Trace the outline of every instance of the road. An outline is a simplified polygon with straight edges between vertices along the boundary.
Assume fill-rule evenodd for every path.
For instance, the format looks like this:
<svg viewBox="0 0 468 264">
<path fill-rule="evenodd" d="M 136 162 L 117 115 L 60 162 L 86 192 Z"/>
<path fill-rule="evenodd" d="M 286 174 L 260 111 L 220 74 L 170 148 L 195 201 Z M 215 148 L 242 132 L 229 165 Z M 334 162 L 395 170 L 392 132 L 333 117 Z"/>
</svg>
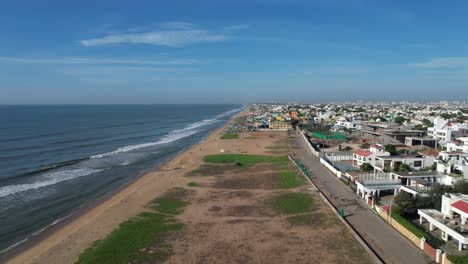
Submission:
<svg viewBox="0 0 468 264">
<path fill-rule="evenodd" d="M 346 186 L 333 174 L 320 163 L 319 159 L 314 156 L 308 148 L 307 144 L 300 135 L 296 134 L 292 141 L 294 158 L 298 160 L 307 167 L 312 174 L 312 181 L 328 198 L 332 192 L 336 198 L 330 201 L 339 209 L 344 209 L 345 216 L 348 221 L 378 255 L 382 258 L 385 263 L 393 263 L 397 264 L 408 263 L 414 264 L 433 263 L 428 257 L 412 243 L 387 224 L 381 218 L 371 211 L 364 201 L 358 198 L 357 195 Z"/>
</svg>

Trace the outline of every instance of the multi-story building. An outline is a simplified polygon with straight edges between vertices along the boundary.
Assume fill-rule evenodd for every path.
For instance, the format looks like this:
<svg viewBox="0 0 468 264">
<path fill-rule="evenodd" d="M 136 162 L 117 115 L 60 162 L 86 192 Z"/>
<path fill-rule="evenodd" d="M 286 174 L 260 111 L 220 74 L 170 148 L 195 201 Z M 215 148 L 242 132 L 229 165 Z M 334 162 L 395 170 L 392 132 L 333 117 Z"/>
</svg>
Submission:
<svg viewBox="0 0 468 264">
<path fill-rule="evenodd" d="M 434 118 L 434 123 L 433 127 L 428 127 L 428 135 L 438 140 L 441 145 L 445 145 L 450 142 L 454 139 L 462 137 L 468 137 L 468 125 L 459 123 L 452 123 L 440 117 Z"/>
</svg>

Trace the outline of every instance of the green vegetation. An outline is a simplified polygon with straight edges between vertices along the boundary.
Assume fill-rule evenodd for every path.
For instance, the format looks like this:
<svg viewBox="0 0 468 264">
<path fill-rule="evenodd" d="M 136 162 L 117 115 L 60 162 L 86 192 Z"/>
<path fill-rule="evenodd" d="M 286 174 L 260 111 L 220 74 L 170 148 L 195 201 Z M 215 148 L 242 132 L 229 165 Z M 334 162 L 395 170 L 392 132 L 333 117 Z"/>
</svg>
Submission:
<svg viewBox="0 0 468 264">
<path fill-rule="evenodd" d="M 363 171 L 372 171 L 374 168 L 371 164 L 367 163 L 362 163 L 364 164 L 360 165 L 360 169 Z"/>
<path fill-rule="evenodd" d="M 368 143 L 362 143 L 364 144 L 360 145 L 360 148 L 363 149 L 369 149 L 370 148 L 370 144 Z"/>
<path fill-rule="evenodd" d="M 452 263 L 455 264 L 468 264 L 468 256 L 461 256 L 451 255 L 447 255 L 448 260 Z"/>
<path fill-rule="evenodd" d="M 397 153 L 397 151 L 395 145 L 389 144 L 387 145 L 385 145 L 384 148 L 385 151 L 390 153 L 392 155 L 396 155 Z"/>
<path fill-rule="evenodd" d="M 274 210 L 280 213 L 287 214 L 295 214 L 308 213 L 314 211 L 315 209 L 313 198 L 309 194 L 303 193 L 288 193 L 276 197 L 272 199 L 271 203 Z"/>
<path fill-rule="evenodd" d="M 406 119 L 405 118 L 401 116 L 397 116 L 394 121 L 396 121 L 394 122 L 401 125 L 406 122 Z"/>
<path fill-rule="evenodd" d="M 287 156 L 272 156 L 256 155 L 234 154 L 214 154 L 212 155 L 208 155 L 203 158 L 203 161 L 209 163 L 234 163 L 241 167 L 247 168 L 255 165 L 259 163 L 271 163 L 283 166 L 287 166 L 289 160 Z"/>
<path fill-rule="evenodd" d="M 188 185 L 186 186 L 193 187 L 199 186 L 198 183 L 194 182 L 190 182 L 186 184 Z"/>
<path fill-rule="evenodd" d="M 424 231 L 417 227 L 408 220 L 402 216 L 401 217 L 400 212 L 398 206 L 394 206 L 393 208 L 392 206 L 392 212 L 391 217 L 404 227 L 410 231 L 412 233 L 419 238 L 421 238 L 425 236 L 425 231 Z"/>
<path fill-rule="evenodd" d="M 303 185 L 304 183 L 304 178 L 299 174 L 295 171 L 287 171 L 283 172 L 280 172 L 279 175 L 281 182 L 281 188 L 286 189 L 295 188 Z"/>
<path fill-rule="evenodd" d="M 183 224 L 176 222 L 173 215 L 180 214 L 186 203 L 181 200 L 172 198 L 157 198 L 149 204 L 151 211 L 142 213 L 135 217 L 128 220 L 122 224 L 103 240 L 97 241 L 80 255 L 77 263 L 81 264 L 88 263 L 110 264 L 145 263 L 163 262 L 171 253 L 171 246 L 164 242 L 164 238 L 170 233 L 179 230 L 183 228 Z"/>
<path fill-rule="evenodd" d="M 313 213 L 307 214 L 288 217 L 287 220 L 290 224 L 295 225 L 320 226 L 330 222 L 326 221 L 326 215 L 320 212 L 315 212 Z"/>
<path fill-rule="evenodd" d="M 349 146 L 345 146 L 347 147 L 343 148 L 343 151 L 352 151 L 353 149 L 353 148 Z"/>
<path fill-rule="evenodd" d="M 226 133 L 228 134 L 224 134 L 219 138 L 224 140 L 227 139 L 237 139 L 239 137 L 238 134 L 230 133 Z"/>
</svg>

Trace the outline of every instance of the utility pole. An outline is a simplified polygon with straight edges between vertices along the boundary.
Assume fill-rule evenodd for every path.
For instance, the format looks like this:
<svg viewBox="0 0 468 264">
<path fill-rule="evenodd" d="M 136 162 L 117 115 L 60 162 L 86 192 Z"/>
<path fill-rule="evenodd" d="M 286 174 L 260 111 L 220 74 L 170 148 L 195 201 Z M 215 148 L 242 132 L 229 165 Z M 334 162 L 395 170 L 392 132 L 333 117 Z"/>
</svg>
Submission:
<svg viewBox="0 0 468 264">
<path fill-rule="evenodd" d="M 388 221 L 391 226 L 391 220 L 392 206 L 392 200 L 390 200 L 389 213 L 389 221 Z"/>
</svg>

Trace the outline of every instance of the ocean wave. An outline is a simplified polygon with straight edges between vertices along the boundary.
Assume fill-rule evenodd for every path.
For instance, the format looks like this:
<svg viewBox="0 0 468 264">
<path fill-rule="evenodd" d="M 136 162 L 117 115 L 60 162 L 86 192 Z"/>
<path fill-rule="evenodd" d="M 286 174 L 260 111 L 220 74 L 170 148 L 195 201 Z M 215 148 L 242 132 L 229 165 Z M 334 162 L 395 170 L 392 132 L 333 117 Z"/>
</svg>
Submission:
<svg viewBox="0 0 468 264">
<path fill-rule="evenodd" d="M 131 145 L 119 148 L 117 150 L 102 154 L 94 155 L 89 158 L 94 159 L 95 159 L 107 157 L 122 153 L 124 153 L 139 149 L 168 143 L 184 138 L 199 132 L 198 130 L 189 130 L 185 131 L 181 130 L 179 131 L 173 131 L 171 132 L 160 140 L 155 142 L 151 142 L 133 145 Z"/>
<path fill-rule="evenodd" d="M 27 191 L 29 190 L 36 189 L 48 186 L 61 182 L 74 179 L 80 177 L 88 175 L 94 173 L 102 171 L 102 170 L 83 168 L 84 169 L 79 169 L 60 171 L 54 172 L 44 175 L 44 178 L 36 182 L 32 183 L 23 184 L 11 185 L 0 187 L 0 198 L 21 192 Z"/>
<path fill-rule="evenodd" d="M 221 120 L 215 119 L 207 119 L 197 122 L 195 122 L 182 129 L 172 131 L 175 132 L 180 132 L 194 129 L 211 124 Z"/>
<path fill-rule="evenodd" d="M 244 107 L 240 107 L 242 108 L 235 109 L 221 113 L 222 114 L 217 115 L 217 118 L 223 117 L 233 114 L 242 110 L 243 108 L 244 110 Z"/>
</svg>

